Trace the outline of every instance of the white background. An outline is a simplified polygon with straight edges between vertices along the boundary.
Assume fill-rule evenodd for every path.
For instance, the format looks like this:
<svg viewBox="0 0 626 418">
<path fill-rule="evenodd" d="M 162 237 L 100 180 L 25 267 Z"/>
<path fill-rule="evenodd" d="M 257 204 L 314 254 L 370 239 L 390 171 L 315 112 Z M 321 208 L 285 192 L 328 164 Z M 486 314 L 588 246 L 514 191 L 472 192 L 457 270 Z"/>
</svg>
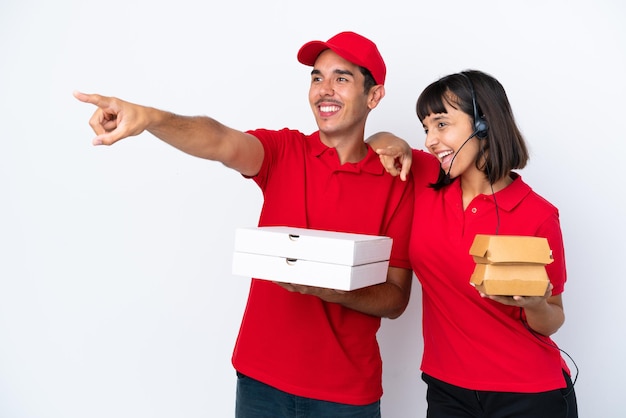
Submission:
<svg viewBox="0 0 626 418">
<path fill-rule="evenodd" d="M 532 152 L 530 165 L 520 173 L 534 189 L 560 208 L 570 276 L 564 297 L 567 322 L 554 338 L 581 368 L 576 387 L 581 417 L 625 417 L 623 394 L 626 350 L 625 315 L 623 173 L 626 150 L 624 132 L 626 85 L 626 6 L 618 0 L 492 1 L 361 1 L 315 2 L 234 0 L 219 2 L 142 0 L 84 1 L 4 0 L 0 6 L 0 418 L 233 417 L 235 377 L 230 358 L 247 294 L 249 279 L 231 275 L 230 264 L 235 227 L 255 225 L 262 197 L 255 185 L 217 163 L 195 159 L 145 134 L 108 148 L 91 146 L 92 133 L 87 122 L 94 109 L 72 98 L 73 89 L 100 93 L 185 114 L 208 114 L 237 129 L 292 127 L 309 133 L 315 129 L 307 98 L 310 69 L 296 62 L 296 51 L 305 41 L 327 38 L 343 30 L 355 30 L 375 40 L 388 63 L 387 96 L 371 116 L 366 131 L 391 130 L 421 149 L 424 137 L 414 112 L 415 99 L 425 86 L 441 76 L 473 67 L 488 72 L 502 81 Z M 384 362 L 384 418 L 424 417 L 426 388 L 418 376 L 422 345 L 419 285 L 415 285 L 410 307 L 399 320 L 384 320 L 379 336 Z M 477 362 L 490 361 L 475 352 Z"/>
</svg>

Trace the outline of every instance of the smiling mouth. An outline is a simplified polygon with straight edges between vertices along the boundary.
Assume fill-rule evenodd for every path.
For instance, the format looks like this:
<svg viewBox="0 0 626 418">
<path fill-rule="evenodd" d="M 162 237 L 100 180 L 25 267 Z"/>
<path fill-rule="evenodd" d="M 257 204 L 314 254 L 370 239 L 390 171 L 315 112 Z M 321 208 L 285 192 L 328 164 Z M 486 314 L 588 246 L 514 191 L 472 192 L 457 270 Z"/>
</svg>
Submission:
<svg viewBox="0 0 626 418">
<path fill-rule="evenodd" d="M 339 106 L 333 105 L 324 105 L 319 107 L 320 111 L 324 113 L 330 113 L 338 111 L 340 108 Z"/>
<path fill-rule="evenodd" d="M 453 152 L 452 150 L 448 150 L 448 151 L 441 152 L 436 154 L 437 158 L 442 162 L 445 157 L 449 155 L 453 154 Z"/>
</svg>

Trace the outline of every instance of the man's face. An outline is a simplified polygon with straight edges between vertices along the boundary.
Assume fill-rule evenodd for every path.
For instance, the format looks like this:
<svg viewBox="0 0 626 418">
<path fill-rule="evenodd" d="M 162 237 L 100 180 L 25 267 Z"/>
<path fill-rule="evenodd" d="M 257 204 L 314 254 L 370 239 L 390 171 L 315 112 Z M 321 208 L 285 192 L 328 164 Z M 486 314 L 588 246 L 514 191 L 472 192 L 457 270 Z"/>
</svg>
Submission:
<svg viewBox="0 0 626 418">
<path fill-rule="evenodd" d="M 320 54 L 315 63 L 311 75 L 311 83 L 309 93 L 309 101 L 319 128 L 323 134 L 329 136 L 354 134 L 356 130 L 362 134 L 368 113 L 375 105 L 371 106 L 371 95 L 364 91 L 364 77 L 358 66 L 342 58 L 331 50 L 327 49 Z"/>
</svg>

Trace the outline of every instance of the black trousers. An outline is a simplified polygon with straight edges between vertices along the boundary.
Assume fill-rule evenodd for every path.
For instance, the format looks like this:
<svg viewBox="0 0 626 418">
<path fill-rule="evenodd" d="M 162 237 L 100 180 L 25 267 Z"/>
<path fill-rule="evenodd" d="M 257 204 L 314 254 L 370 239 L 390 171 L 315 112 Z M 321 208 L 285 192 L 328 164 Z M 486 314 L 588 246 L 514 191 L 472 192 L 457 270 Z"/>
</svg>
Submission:
<svg viewBox="0 0 626 418">
<path fill-rule="evenodd" d="M 563 372 L 567 383 L 567 388 L 547 392 L 535 393 L 490 392 L 469 390 L 448 384 L 423 373 L 422 378 L 427 384 L 427 401 L 428 405 L 427 418 L 578 418 L 576 397 L 572 383 L 568 374 Z"/>
</svg>

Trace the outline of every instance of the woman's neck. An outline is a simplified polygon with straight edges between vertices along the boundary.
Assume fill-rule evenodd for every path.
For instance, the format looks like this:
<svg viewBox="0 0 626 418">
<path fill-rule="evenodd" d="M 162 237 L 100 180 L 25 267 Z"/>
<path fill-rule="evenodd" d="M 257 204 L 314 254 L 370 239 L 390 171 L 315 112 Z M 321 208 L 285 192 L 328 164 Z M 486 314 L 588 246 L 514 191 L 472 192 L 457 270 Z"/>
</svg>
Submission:
<svg viewBox="0 0 626 418">
<path fill-rule="evenodd" d="M 465 175 L 461 177 L 460 184 L 462 192 L 463 208 L 466 209 L 474 198 L 480 195 L 491 195 L 502 190 L 512 183 L 514 181 L 509 174 L 500 179 L 491 185 L 483 172 L 477 171 L 469 175 Z"/>
</svg>

